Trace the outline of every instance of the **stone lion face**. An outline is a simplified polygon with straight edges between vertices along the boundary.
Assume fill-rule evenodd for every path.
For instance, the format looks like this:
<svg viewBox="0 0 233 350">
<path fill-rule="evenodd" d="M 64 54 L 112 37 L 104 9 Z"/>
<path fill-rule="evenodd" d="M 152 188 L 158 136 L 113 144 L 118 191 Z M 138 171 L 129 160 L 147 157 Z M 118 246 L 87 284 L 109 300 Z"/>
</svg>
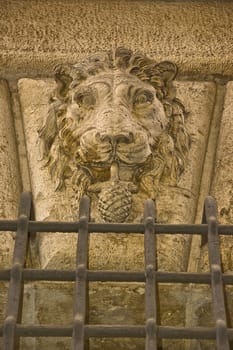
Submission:
<svg viewBox="0 0 233 350">
<path fill-rule="evenodd" d="M 57 188 L 62 189 L 70 179 L 76 191 L 80 194 L 94 192 L 99 194 L 99 210 L 103 218 L 108 221 L 124 221 L 131 211 L 132 193 L 143 191 L 150 197 L 155 198 L 161 182 L 167 181 L 174 184 L 184 169 L 187 154 L 190 147 L 190 138 L 185 126 L 185 109 L 181 102 L 176 98 L 172 84 L 177 70 L 175 65 L 170 62 L 157 63 L 140 54 L 134 54 L 128 49 L 117 49 L 114 58 L 108 53 L 102 53 L 89 57 L 79 64 L 59 66 L 56 73 L 57 87 L 52 97 L 50 110 L 43 126 L 39 132 L 43 151 L 43 156 L 46 160 L 52 177 L 57 183 Z M 126 214 L 116 216 L 114 212 L 121 212 L 122 201 L 126 197 Z M 118 208 L 114 207 L 115 199 L 118 195 Z"/>
<path fill-rule="evenodd" d="M 151 156 L 158 137 L 165 129 L 167 124 L 167 120 L 162 103 L 157 99 L 155 89 L 148 84 L 141 81 L 136 77 L 117 70 L 116 72 L 104 73 L 94 77 L 90 77 L 85 81 L 70 91 L 69 96 L 69 103 L 65 118 L 71 121 L 70 135 L 73 139 L 71 144 L 75 143 L 78 161 L 79 165 L 86 165 L 91 168 L 110 168 L 113 162 L 117 162 L 120 169 L 130 167 L 132 171 L 139 166 L 146 162 L 149 156 Z"/>
</svg>

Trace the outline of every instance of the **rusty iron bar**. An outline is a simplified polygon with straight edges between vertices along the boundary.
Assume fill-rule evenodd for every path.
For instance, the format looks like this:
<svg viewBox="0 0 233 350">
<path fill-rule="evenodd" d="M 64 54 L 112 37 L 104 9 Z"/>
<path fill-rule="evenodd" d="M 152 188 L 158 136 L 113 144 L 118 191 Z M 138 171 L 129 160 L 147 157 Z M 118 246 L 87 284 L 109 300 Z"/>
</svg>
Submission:
<svg viewBox="0 0 233 350">
<path fill-rule="evenodd" d="M 53 221 L 47 222 L 30 220 L 28 224 L 28 228 L 31 233 L 38 232 L 44 233 L 48 232 L 52 232 L 57 234 L 65 232 L 70 233 L 74 232 L 78 232 L 80 224 L 79 221 L 75 222 L 62 222 Z M 88 227 L 88 231 L 91 233 L 125 233 L 129 233 L 142 234 L 144 231 L 144 224 L 122 223 L 97 223 L 89 222 Z M 204 223 L 200 224 L 163 224 L 155 223 L 154 226 L 157 234 L 192 234 L 207 235 L 208 229 L 208 225 Z M 0 220 L 0 234 L 4 234 L 4 231 L 17 231 L 17 220 Z M 224 235 L 233 235 L 233 225 L 218 224 L 218 229 L 219 234 Z"/>
<path fill-rule="evenodd" d="M 134 338 L 145 338 L 146 333 L 146 329 L 145 325 L 84 325 L 84 334 L 86 338 L 96 337 L 123 338 L 121 337 Z M 216 327 L 180 327 L 158 326 L 157 329 L 158 339 L 199 339 L 212 340 L 216 339 Z M 55 326 L 47 324 L 41 325 L 26 325 L 16 324 L 16 335 L 22 337 L 71 337 L 73 330 L 72 326 L 57 325 Z M 227 332 L 229 340 L 233 340 L 233 329 L 228 327 Z M 0 327 L 0 336 L 3 336 L 3 327 Z"/>
<path fill-rule="evenodd" d="M 210 197 L 205 198 L 204 211 L 204 219 L 208 225 L 208 247 L 209 261 L 211 273 L 211 282 L 213 303 L 213 307 L 215 316 L 216 328 L 216 334 L 217 350 L 230 350 L 229 340 L 227 334 L 226 313 L 224 297 L 224 293 L 222 275 L 221 265 L 220 248 L 218 231 L 217 216 L 217 207 L 214 198 Z"/>
<path fill-rule="evenodd" d="M 145 266 L 145 274 L 146 278 L 145 283 L 145 301 L 146 323 L 146 331 L 145 350 L 158 350 L 157 327 L 157 307 L 156 303 L 157 299 L 156 292 L 156 277 L 155 273 L 156 265 L 156 253 L 154 229 L 155 217 L 155 208 L 153 200 L 148 200 L 145 202 L 144 213 L 144 223 L 145 227 L 144 238 L 144 244 Z"/>
<path fill-rule="evenodd" d="M 75 290 L 74 313 L 73 329 L 72 338 L 72 350 L 84 350 L 85 345 L 84 328 L 86 321 L 86 314 L 87 298 L 88 288 L 87 273 L 88 265 L 89 243 L 88 223 L 89 219 L 90 204 L 90 200 L 86 195 L 80 200 L 79 217 L 79 230 L 77 246 L 76 265 L 76 279 Z"/>
<path fill-rule="evenodd" d="M 217 339 L 217 350 L 229 350 L 229 340 L 233 340 L 233 328 L 227 328 L 226 321 L 226 310 L 224 302 L 223 284 L 233 284 L 233 274 L 222 274 L 220 257 L 219 234 L 226 235 L 233 235 L 233 225 L 217 225 L 216 212 L 216 204 L 212 197 L 206 197 L 202 225 L 196 225 L 156 224 L 154 216 L 153 202 L 149 201 L 146 205 L 143 224 L 120 224 L 114 223 L 98 224 L 89 222 L 89 201 L 87 197 L 83 198 L 80 205 L 80 217 L 78 222 L 36 222 L 29 219 L 31 207 L 31 197 L 29 193 L 23 193 L 21 199 L 18 220 L 0 220 L 0 231 L 17 231 L 13 259 L 13 269 L 0 270 L 0 280 L 10 281 L 8 292 L 8 299 L 6 317 L 3 327 L 0 327 L 0 336 L 3 336 L 3 350 L 18 350 L 18 341 L 20 336 L 27 337 L 46 336 L 72 336 L 72 350 L 84 350 L 84 341 L 90 337 L 117 337 L 146 338 L 146 350 L 157 349 L 158 345 L 158 339 L 166 338 L 175 339 Z M 146 325 L 137 326 L 123 325 L 88 325 L 86 321 L 88 281 L 94 281 L 141 282 L 145 283 L 145 295 Z M 216 324 L 216 328 L 196 327 L 187 328 L 179 327 L 164 327 L 157 325 L 156 284 L 159 283 L 201 283 L 211 284 Z M 28 280 L 35 281 L 43 280 L 52 281 L 75 281 L 75 295 L 74 318 L 73 326 L 29 325 L 21 325 L 23 282 Z M 88 237 L 91 232 L 113 233 L 135 233 L 144 234 L 145 250 L 145 272 L 135 271 L 88 271 Z M 202 234 L 202 243 L 208 243 L 211 273 L 164 272 L 156 271 L 156 259 L 155 234 L 178 234 Z M 24 269 L 28 239 L 28 232 L 79 232 L 77 248 L 76 270 L 46 270 Z"/>
<path fill-rule="evenodd" d="M 6 311 L 6 317 L 4 322 L 3 331 L 3 350 L 19 350 L 19 340 L 16 334 L 16 323 L 21 322 L 22 307 L 23 301 L 23 281 L 22 277 L 24 266 L 26 262 L 26 258 L 28 239 L 28 223 L 30 215 L 31 207 L 31 194 L 27 192 L 22 194 L 20 198 L 19 213 L 17 229 L 13 257 L 13 266 L 11 270 L 10 277 L 10 282 L 8 292 L 8 297 Z"/>
<path fill-rule="evenodd" d="M 87 280 L 93 282 L 140 282 L 144 283 L 146 279 L 144 272 L 130 271 L 93 271 L 87 270 Z M 188 283 L 203 284 L 211 284 L 211 275 L 208 273 L 200 273 L 178 272 L 171 272 L 155 271 L 156 281 L 160 283 L 183 283 L 190 284 Z M 28 269 L 24 269 L 22 273 L 22 277 L 24 281 L 75 281 L 76 271 L 74 270 L 50 270 Z M 225 285 L 233 285 L 233 274 L 228 273 L 226 274 L 222 274 L 222 280 Z M 9 281 L 10 279 L 11 269 L 4 270 L 0 270 L 0 281 Z"/>
</svg>

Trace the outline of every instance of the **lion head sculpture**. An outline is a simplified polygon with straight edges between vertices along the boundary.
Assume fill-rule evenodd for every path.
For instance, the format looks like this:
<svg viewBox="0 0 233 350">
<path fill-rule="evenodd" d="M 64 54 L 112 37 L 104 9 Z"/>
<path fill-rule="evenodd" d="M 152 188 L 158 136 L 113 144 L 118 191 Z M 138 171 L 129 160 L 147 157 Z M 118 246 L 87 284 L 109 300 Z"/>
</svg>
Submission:
<svg viewBox="0 0 233 350">
<path fill-rule="evenodd" d="M 89 57 L 78 64 L 70 65 L 62 65 L 56 68 L 55 75 L 57 86 L 51 99 L 49 112 L 43 126 L 39 131 L 42 147 L 42 153 L 52 177 L 57 182 L 57 189 L 61 189 L 70 181 L 79 197 L 86 192 L 96 197 L 98 210 L 104 220 L 122 222 L 127 219 L 131 211 L 133 193 L 144 192 L 151 198 L 156 198 L 161 183 L 175 184 L 185 167 L 187 155 L 190 147 L 190 137 L 185 126 L 186 111 L 181 101 L 176 98 L 175 91 L 172 83 L 177 73 L 176 65 L 168 61 L 157 63 L 143 55 L 123 48 L 118 48 L 113 56 L 109 53 L 98 53 Z"/>
</svg>

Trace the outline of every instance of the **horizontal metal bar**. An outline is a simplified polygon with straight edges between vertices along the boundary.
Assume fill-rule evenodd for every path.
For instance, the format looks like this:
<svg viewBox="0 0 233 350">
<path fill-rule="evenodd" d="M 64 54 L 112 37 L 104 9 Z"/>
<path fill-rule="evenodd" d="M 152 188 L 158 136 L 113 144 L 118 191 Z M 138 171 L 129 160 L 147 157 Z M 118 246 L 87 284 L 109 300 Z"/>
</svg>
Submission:
<svg viewBox="0 0 233 350">
<path fill-rule="evenodd" d="M 137 325 L 131 326 L 125 325 L 86 325 L 84 331 L 86 337 L 109 337 L 113 338 L 117 337 L 124 338 L 124 337 L 131 338 L 144 338 L 146 334 L 145 327 L 144 325 Z"/>
<path fill-rule="evenodd" d="M 216 328 L 200 327 L 192 327 L 188 328 L 176 327 L 158 327 L 158 335 L 160 339 L 212 339 L 216 340 Z M 233 339 L 233 330 L 232 328 L 227 330 L 227 332 L 229 339 Z"/>
<path fill-rule="evenodd" d="M 31 326 L 17 324 L 16 329 L 16 333 L 18 336 L 25 337 L 71 337 L 72 335 L 72 326 L 62 326 L 56 325 L 58 326 L 44 325 L 29 325 Z M 0 336 L 1 334 L 1 328 L 0 330 Z"/>
<path fill-rule="evenodd" d="M 117 337 L 122 338 L 122 337 L 133 338 L 145 338 L 145 325 L 135 325 L 131 326 L 125 325 L 85 325 L 84 328 L 85 337 L 108 337 L 113 338 Z M 181 327 L 172 327 L 159 326 L 157 327 L 158 335 L 159 339 L 215 339 L 216 335 L 216 328 L 204 327 L 191 327 L 187 328 Z M 36 325 L 22 325 L 16 324 L 16 332 L 17 336 L 26 337 L 71 337 L 72 333 L 72 326 L 66 326 Z M 233 340 L 233 328 L 228 328 L 227 333 L 229 340 Z M 0 337 L 2 336 L 4 328 L 0 327 Z"/>
<path fill-rule="evenodd" d="M 129 271 L 88 271 L 87 276 L 87 277 L 89 281 L 93 281 L 108 282 L 108 281 L 115 282 L 145 282 L 145 273 L 143 272 Z"/>
<path fill-rule="evenodd" d="M 120 326 L 112 325 L 114 326 L 106 325 L 85 325 L 85 337 L 116 337 L 139 338 L 144 338 L 146 333 L 145 326 Z M 160 339 L 216 339 L 216 328 L 200 327 L 192 327 L 188 328 L 180 327 L 171 327 L 157 326 L 157 334 Z M 233 339 L 233 328 L 227 330 L 227 332 L 229 339 Z"/>
<path fill-rule="evenodd" d="M 143 224 L 117 223 L 104 223 L 98 224 L 90 222 L 88 226 L 89 233 L 143 233 L 144 228 Z M 207 234 L 207 224 L 154 224 L 156 234 Z M 79 222 L 57 222 L 29 221 L 29 232 L 55 232 L 57 233 L 61 232 L 78 232 L 79 228 Z M 17 231 L 17 220 L 0 220 L 0 233 L 2 233 L 1 231 Z M 222 235 L 233 235 L 233 225 L 219 225 L 218 228 L 219 228 L 218 232 Z"/>
<path fill-rule="evenodd" d="M 87 270 L 87 280 L 91 281 L 110 282 L 145 282 L 145 272 L 129 271 L 93 271 Z M 177 272 L 169 272 L 155 271 L 156 281 L 162 283 L 189 283 L 206 284 L 210 284 L 211 278 L 209 273 L 199 273 Z M 75 281 L 76 270 L 50 270 L 28 269 L 23 269 L 23 277 L 24 281 Z M 0 281 L 9 281 L 11 269 L 5 270 L 0 270 Z M 223 283 L 229 285 L 233 285 L 233 274 L 223 274 Z"/>
</svg>

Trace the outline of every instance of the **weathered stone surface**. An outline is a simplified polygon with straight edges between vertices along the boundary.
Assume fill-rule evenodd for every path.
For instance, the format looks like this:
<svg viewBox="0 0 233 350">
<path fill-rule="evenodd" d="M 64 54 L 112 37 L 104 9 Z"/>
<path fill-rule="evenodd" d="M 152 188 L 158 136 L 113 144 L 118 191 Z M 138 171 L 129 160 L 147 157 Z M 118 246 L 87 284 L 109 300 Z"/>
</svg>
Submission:
<svg viewBox="0 0 233 350">
<path fill-rule="evenodd" d="M 58 0 L 55 5 L 53 0 L 45 1 L 30 1 L 30 6 L 27 0 L 10 0 L 1 2 L 0 16 L 2 20 L 0 30 L 2 34 L 0 67 L 3 74 L 33 71 L 33 74 L 50 74 L 54 65 L 65 61 L 76 62 L 87 54 L 101 50 L 109 50 L 120 46 L 124 46 L 147 53 L 159 61 L 168 59 L 177 62 L 183 72 L 215 73 L 232 74 L 233 49 L 230 39 L 233 35 L 233 27 L 232 23 L 233 5 L 230 1 L 156 1 L 140 1 L 136 0 L 106 1 L 82 0 L 77 2 L 73 0 L 64 1 Z"/>
<path fill-rule="evenodd" d="M 1 305 L 0 319 L 1 325 L 4 322 L 5 314 L 6 305 L 7 301 L 7 294 L 8 290 L 7 289 L 9 284 L 7 283 L 1 282 L 0 285 L 1 289 L 0 290 L 0 307 Z M 1 345 L 1 341 L 0 343 Z"/>
<path fill-rule="evenodd" d="M 10 98 L 7 83 L 1 80 L 0 83 L 0 163 L 1 167 L 0 176 L 0 219 L 15 219 L 17 216 L 17 212 L 20 187 L 20 176 L 18 170 L 18 165 L 16 148 L 15 143 L 15 136 L 12 115 L 11 116 Z M 9 232 L 0 232 L 0 269 L 11 267 L 13 253 L 14 241 L 13 234 Z M 3 321 L 5 314 L 5 308 L 7 296 L 7 292 L 6 285 L 1 281 L 0 294 L 0 320 Z"/>
<path fill-rule="evenodd" d="M 144 299 L 145 295 L 144 284 L 126 283 L 90 283 L 89 324 L 102 324 L 141 325 L 145 323 L 144 304 Z M 23 324 L 31 324 L 70 325 L 73 317 L 74 283 L 61 283 L 35 282 L 37 283 L 26 283 L 24 294 L 24 303 Z M 160 296 L 166 295 L 166 298 L 160 298 L 160 317 L 159 321 L 162 326 L 176 326 L 184 327 L 185 323 L 185 305 L 189 295 L 189 290 L 188 285 L 175 285 L 160 284 L 158 291 Z M 211 305 L 211 295 L 210 288 L 205 286 L 197 286 L 193 291 L 193 301 L 196 306 L 196 311 L 193 317 L 199 319 L 199 325 L 205 327 L 214 326 Z M 90 338 L 90 350 L 96 350 L 100 349 L 109 350 L 122 350 L 126 349 L 137 350 L 143 350 L 145 346 L 143 339 L 136 339 L 132 340 L 124 338 L 115 338 L 111 339 L 107 338 Z M 50 349 L 54 350 L 59 349 L 70 349 L 71 338 L 29 338 L 21 339 L 22 350 L 37 349 Z M 164 349 L 176 349 L 183 350 L 185 345 L 186 341 L 182 340 L 164 340 L 162 343 Z M 208 350 L 212 349 L 213 344 L 205 341 L 201 341 L 201 349 Z"/>
<path fill-rule="evenodd" d="M 3 323 L 5 318 L 5 314 L 7 302 L 8 289 L 9 283 L 1 282 L 0 283 L 0 321 L 1 327 Z M 2 348 L 2 337 L 0 337 L 0 348 Z M 1 264 L 0 268 L 3 269 L 3 267 Z"/>
<path fill-rule="evenodd" d="M 22 319 L 24 324 L 28 324 L 41 325 L 45 324 L 50 325 L 69 325 L 72 323 L 73 315 L 74 287 L 74 283 L 64 283 L 37 282 L 33 283 L 26 283 L 24 291 L 24 305 Z M 45 338 L 41 337 L 39 338 L 21 338 L 21 348 L 24 350 L 38 349 L 48 350 L 46 349 L 57 350 L 67 350 L 71 348 L 71 338 L 53 337 Z"/>
<path fill-rule="evenodd" d="M 18 163 L 15 142 L 15 136 L 11 112 L 10 99 L 7 84 L 5 81 L 0 81 L 0 111 L 1 109 L 0 118 L 0 162 L 1 166 L 0 179 L 0 191 L 1 195 L 0 208 L 0 219 L 15 218 L 17 214 L 20 186 L 20 179 L 18 171 Z M 11 263 L 11 259 L 13 243 L 12 235 L 6 233 L 0 235 L 0 266 L 9 266 Z"/>
<path fill-rule="evenodd" d="M 33 190 L 33 197 L 35 205 L 35 213 L 37 220 L 54 220 L 60 218 L 60 220 L 70 220 L 74 217 L 67 193 L 56 192 L 47 169 L 44 168 L 41 159 L 40 149 L 38 140 L 38 129 L 42 126 L 43 119 L 47 112 L 50 94 L 54 86 L 54 82 L 50 80 L 40 81 L 27 79 L 19 81 L 19 88 L 20 98 L 23 115 L 26 140 L 29 163 L 29 169 L 31 177 L 31 182 Z M 53 266 L 55 268 L 61 267 L 65 269 L 68 266 L 74 265 L 74 260 L 76 245 L 76 235 L 68 234 L 60 235 L 58 239 L 55 234 L 40 234 L 39 238 L 40 244 L 39 254 L 42 268 Z M 62 246 L 66 252 L 70 252 L 65 256 L 60 252 Z M 43 254 L 45 250 L 49 254 Z"/>
</svg>

